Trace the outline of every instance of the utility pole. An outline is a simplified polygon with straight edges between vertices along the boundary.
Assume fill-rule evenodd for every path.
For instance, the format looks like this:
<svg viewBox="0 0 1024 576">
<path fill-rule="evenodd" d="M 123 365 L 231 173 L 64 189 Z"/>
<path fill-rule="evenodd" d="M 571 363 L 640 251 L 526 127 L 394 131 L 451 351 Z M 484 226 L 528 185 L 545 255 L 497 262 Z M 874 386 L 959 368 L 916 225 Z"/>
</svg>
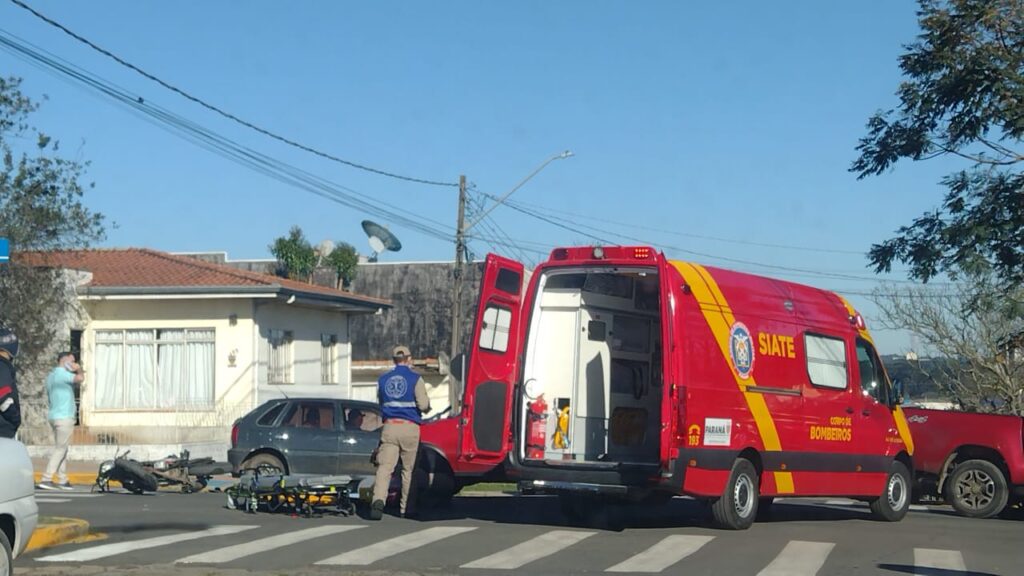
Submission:
<svg viewBox="0 0 1024 576">
<path fill-rule="evenodd" d="M 462 310 L 462 296 L 464 280 L 463 257 L 465 246 L 465 215 L 466 193 L 466 175 L 460 175 L 459 184 L 458 210 L 455 249 L 455 261 L 453 274 L 452 314 L 451 337 L 451 347 L 449 371 L 451 373 L 451 363 L 459 352 L 461 337 L 460 333 Z M 449 402 L 453 415 L 458 408 L 457 404 L 459 399 L 457 386 L 449 385 Z M 462 374 L 463 380 L 466 374 Z"/>
</svg>

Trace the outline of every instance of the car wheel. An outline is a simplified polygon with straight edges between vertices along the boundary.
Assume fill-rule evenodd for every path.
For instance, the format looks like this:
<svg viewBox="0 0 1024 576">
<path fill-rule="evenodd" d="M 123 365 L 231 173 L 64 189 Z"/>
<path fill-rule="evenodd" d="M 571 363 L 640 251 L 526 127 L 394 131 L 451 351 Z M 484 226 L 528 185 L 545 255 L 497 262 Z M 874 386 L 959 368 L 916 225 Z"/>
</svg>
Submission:
<svg viewBox="0 0 1024 576">
<path fill-rule="evenodd" d="M 746 529 L 750 527 L 756 518 L 759 500 L 759 479 L 756 468 L 749 460 L 741 458 L 736 460 L 733 466 L 723 496 L 712 503 L 712 513 L 716 524 L 720 527 L 735 530 Z"/>
<path fill-rule="evenodd" d="M 0 529 L 0 576 L 13 576 L 13 556 L 12 547 L 5 532 Z"/>
<path fill-rule="evenodd" d="M 1009 496 L 1006 479 L 998 467 L 986 460 L 975 459 L 965 461 L 957 465 L 947 481 L 945 488 L 947 500 L 957 512 L 965 516 L 975 518 L 988 518 L 999 514 L 1006 506 Z"/>
<path fill-rule="evenodd" d="M 909 509 L 911 497 L 911 480 L 909 470 L 902 462 L 894 461 L 887 478 L 884 491 L 881 497 L 870 502 L 870 510 L 876 519 L 892 522 L 900 521 L 906 514 Z"/>
<path fill-rule="evenodd" d="M 245 470 L 249 469 L 255 470 L 262 475 L 282 475 L 287 473 L 287 469 L 282 461 L 277 457 L 271 454 L 261 453 L 247 457 L 241 464 L 240 469 Z"/>
</svg>

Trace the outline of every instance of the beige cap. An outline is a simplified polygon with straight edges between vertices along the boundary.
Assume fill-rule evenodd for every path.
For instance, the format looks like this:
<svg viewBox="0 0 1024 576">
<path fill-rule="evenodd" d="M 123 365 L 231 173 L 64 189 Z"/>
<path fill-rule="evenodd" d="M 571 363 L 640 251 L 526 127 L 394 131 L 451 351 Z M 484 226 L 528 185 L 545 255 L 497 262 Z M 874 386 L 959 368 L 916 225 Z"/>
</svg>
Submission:
<svg viewBox="0 0 1024 576">
<path fill-rule="evenodd" d="M 410 357 L 411 355 L 409 348 L 403 345 L 399 345 L 394 347 L 392 356 L 393 358 L 404 357 Z"/>
</svg>

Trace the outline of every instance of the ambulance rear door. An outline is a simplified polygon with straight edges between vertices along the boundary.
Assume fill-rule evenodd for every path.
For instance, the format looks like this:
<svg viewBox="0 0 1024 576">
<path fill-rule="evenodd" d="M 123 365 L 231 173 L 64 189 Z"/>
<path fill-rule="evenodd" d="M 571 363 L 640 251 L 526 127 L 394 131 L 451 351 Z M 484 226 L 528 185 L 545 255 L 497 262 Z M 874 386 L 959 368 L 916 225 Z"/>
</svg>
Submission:
<svg viewBox="0 0 1024 576">
<path fill-rule="evenodd" d="M 521 263 L 489 253 L 484 265 L 473 337 L 471 341 L 461 422 L 461 447 L 459 459 L 476 464 L 500 464 L 509 448 L 509 434 L 512 391 L 519 371 L 521 306 L 524 287 L 524 267 Z"/>
</svg>

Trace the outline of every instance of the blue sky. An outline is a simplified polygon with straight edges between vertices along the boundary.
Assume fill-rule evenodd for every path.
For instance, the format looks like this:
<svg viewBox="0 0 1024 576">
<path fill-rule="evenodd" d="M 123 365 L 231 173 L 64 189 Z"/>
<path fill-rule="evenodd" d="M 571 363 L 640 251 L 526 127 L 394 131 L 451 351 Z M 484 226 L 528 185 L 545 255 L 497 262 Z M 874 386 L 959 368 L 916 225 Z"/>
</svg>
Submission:
<svg viewBox="0 0 1024 576">
<path fill-rule="evenodd" d="M 862 253 L 941 201 L 940 177 L 952 167 L 941 162 L 899 165 L 892 173 L 859 182 L 848 170 L 867 119 L 877 109 L 895 106 L 900 75 L 896 59 L 918 31 L 913 1 L 868 0 L 852 3 L 531 1 L 511 2 L 77 2 L 29 1 L 36 9 L 148 72 L 261 127 L 346 160 L 417 178 L 455 182 L 463 173 L 474 186 L 472 198 L 504 194 L 550 156 L 568 148 L 576 156 L 551 163 L 510 197 L 520 207 L 572 228 L 567 229 L 503 206 L 473 231 L 474 254 L 496 250 L 535 262 L 556 245 L 595 243 L 591 236 L 621 243 L 651 242 L 673 257 L 790 279 L 846 293 L 871 321 L 874 309 L 863 295 L 877 284 Z M 348 241 L 364 253 L 370 251 L 359 224 L 368 217 L 389 226 L 405 244 L 401 253 L 382 256 L 389 261 L 452 259 L 457 189 L 409 183 L 356 170 L 291 148 L 213 114 L 89 49 L 6 0 L 0 0 L 0 29 L 227 138 L 329 181 L 436 231 L 429 235 L 391 218 L 344 206 L 267 177 L 212 153 L 55 74 L 0 49 L 0 73 L 23 77 L 26 94 L 49 97 L 33 122 L 61 140 L 63 153 L 91 161 L 87 203 L 116 223 L 104 246 L 141 246 L 170 251 L 227 251 L 232 258 L 266 258 L 270 241 L 299 224 L 314 243 L 324 239 Z M 882 352 L 902 352 L 911 345 L 905 334 L 875 331 Z"/>
</svg>

